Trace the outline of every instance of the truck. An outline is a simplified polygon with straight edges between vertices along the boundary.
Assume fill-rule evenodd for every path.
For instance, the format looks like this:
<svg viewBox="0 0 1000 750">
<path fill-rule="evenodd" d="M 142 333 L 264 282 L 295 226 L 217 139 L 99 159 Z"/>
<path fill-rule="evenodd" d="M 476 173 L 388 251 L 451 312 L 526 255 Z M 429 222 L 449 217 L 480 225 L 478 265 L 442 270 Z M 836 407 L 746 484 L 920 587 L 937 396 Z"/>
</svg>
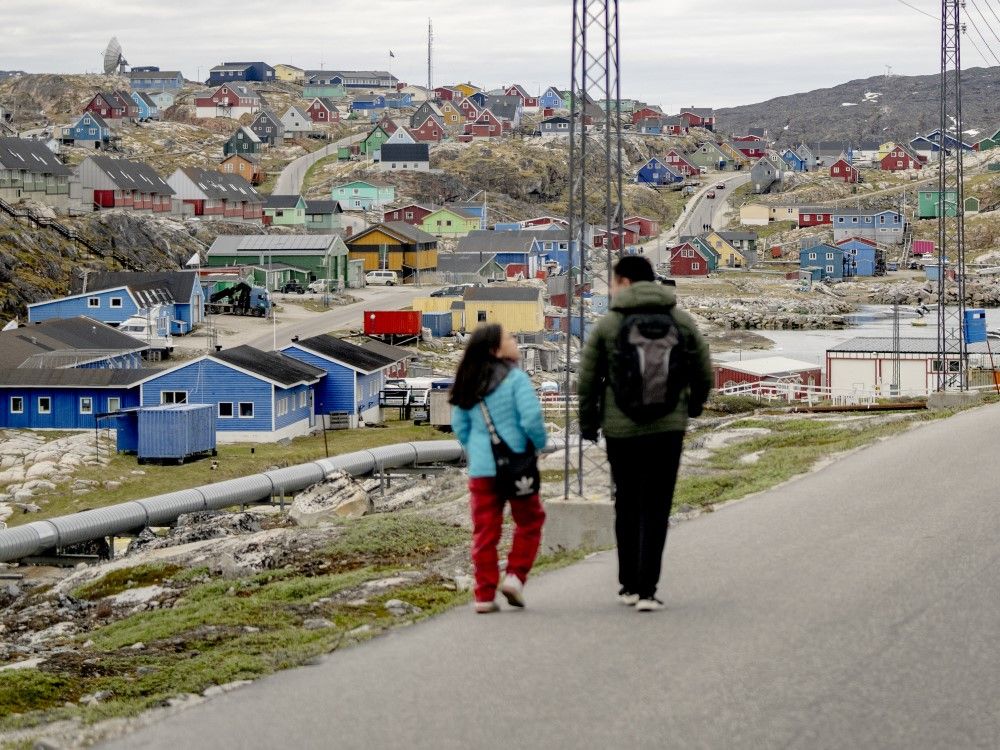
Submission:
<svg viewBox="0 0 1000 750">
<path fill-rule="evenodd" d="M 217 314 L 250 315 L 260 317 L 265 317 L 271 309 L 271 302 L 267 290 L 257 286 L 252 287 L 243 281 L 233 286 L 215 293 L 211 295 L 206 306 L 207 312 Z"/>
</svg>

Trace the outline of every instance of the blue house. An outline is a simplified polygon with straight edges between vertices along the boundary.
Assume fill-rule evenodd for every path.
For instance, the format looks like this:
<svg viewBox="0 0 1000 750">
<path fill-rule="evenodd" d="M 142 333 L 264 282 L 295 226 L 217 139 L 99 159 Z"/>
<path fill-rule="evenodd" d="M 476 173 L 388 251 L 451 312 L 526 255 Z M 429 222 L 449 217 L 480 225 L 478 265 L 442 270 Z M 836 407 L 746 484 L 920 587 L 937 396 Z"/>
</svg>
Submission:
<svg viewBox="0 0 1000 750">
<path fill-rule="evenodd" d="M 211 69 L 209 77 L 206 83 L 211 86 L 216 86 L 237 81 L 270 82 L 275 80 L 275 71 L 273 67 L 261 61 L 252 62 L 226 62 Z"/>
<path fill-rule="evenodd" d="M 855 237 L 872 240 L 880 244 L 902 244 L 905 226 L 905 219 L 899 212 L 891 210 L 873 211 L 860 211 L 852 209 L 838 209 L 833 213 L 832 222 L 835 242 Z"/>
<path fill-rule="evenodd" d="M 325 374 L 323 370 L 276 352 L 267 352 L 244 345 L 208 355 L 147 376 L 140 384 L 139 405 L 150 406 L 161 404 L 202 403 L 215 405 L 217 438 L 219 442 L 268 442 L 307 434 L 315 424 L 313 405 L 313 389 Z"/>
<path fill-rule="evenodd" d="M 149 369 L 69 368 L 28 368 L 0 370 L 0 424 L 6 429 L 95 429 L 97 415 L 139 405 L 139 383 L 151 373 Z"/>
<path fill-rule="evenodd" d="M 788 148 L 782 152 L 781 157 L 785 163 L 789 166 L 790 170 L 796 172 L 801 172 L 808 171 L 808 166 L 806 159 L 802 158 L 795 150 Z"/>
<path fill-rule="evenodd" d="M 477 108 L 481 109 L 486 106 L 489 99 L 489 95 L 483 91 L 479 91 L 474 93 L 467 98 L 477 106 Z"/>
<path fill-rule="evenodd" d="M 177 90 L 183 87 L 184 79 L 180 71 L 164 71 L 133 68 L 127 75 L 132 89 L 148 91 L 162 91 Z"/>
<path fill-rule="evenodd" d="M 413 102 L 413 97 L 411 93 L 397 93 L 395 94 L 390 94 L 384 97 L 384 100 L 386 107 L 393 108 L 400 108 L 412 106 Z"/>
<path fill-rule="evenodd" d="M 948 133 L 945 133 L 943 141 L 945 145 L 946 149 L 950 150 L 959 147 L 965 151 L 974 151 L 974 145 L 965 142 Z M 941 137 L 941 133 L 940 129 L 936 129 L 926 134 L 925 139 L 931 143 L 931 150 L 936 152 L 940 149 Z"/>
<path fill-rule="evenodd" d="M 820 244 L 809 248 L 800 249 L 800 269 L 813 271 L 821 279 L 844 279 L 844 252 L 841 248 L 825 244 Z"/>
<path fill-rule="evenodd" d="M 878 264 L 880 250 L 870 241 L 855 237 L 835 243 L 844 253 L 844 270 L 845 276 L 875 276 Z"/>
<path fill-rule="evenodd" d="M 85 112 L 74 125 L 62 128 L 62 143 L 102 148 L 106 147 L 111 141 L 111 128 L 103 118 L 95 113 Z"/>
<path fill-rule="evenodd" d="M 148 344 L 89 317 L 80 316 L 72 318 L 53 320 L 0 332 L 0 370 L 15 369 L 107 368 L 119 369 L 133 369 L 142 367 L 144 353 L 150 348 Z"/>
<path fill-rule="evenodd" d="M 560 109 L 564 108 L 562 93 L 554 87 L 549 87 L 539 98 L 539 107 L 543 109 Z"/>
<path fill-rule="evenodd" d="M 684 177 L 665 162 L 656 157 L 651 157 L 648 162 L 637 171 L 636 182 L 640 184 L 646 184 L 658 186 L 670 184 L 683 181 Z"/>
<path fill-rule="evenodd" d="M 379 109 L 384 109 L 386 106 L 386 97 L 381 95 L 370 95 L 368 96 L 360 96 L 355 98 L 350 105 L 351 111 L 369 111 Z"/>
<path fill-rule="evenodd" d="M 449 203 L 448 206 L 463 210 L 466 213 L 476 216 L 479 220 L 479 229 L 486 229 L 486 205 L 481 202 L 475 202 L 467 201 L 465 202 L 459 202 Z"/>
<path fill-rule="evenodd" d="M 151 96 L 143 91 L 134 90 L 129 94 L 138 108 L 138 112 L 137 119 L 141 121 L 146 120 L 153 120 L 160 119 L 159 108 L 157 104 Z"/>
<path fill-rule="evenodd" d="M 281 350 L 282 354 L 317 368 L 325 372 L 325 377 L 314 388 L 316 413 L 346 412 L 351 415 L 352 426 L 356 426 L 358 417 L 365 418 L 366 413 L 379 408 L 379 392 L 384 388 L 387 369 L 397 364 L 391 358 L 327 334 L 299 340 L 296 336 L 292 343 Z"/>
</svg>

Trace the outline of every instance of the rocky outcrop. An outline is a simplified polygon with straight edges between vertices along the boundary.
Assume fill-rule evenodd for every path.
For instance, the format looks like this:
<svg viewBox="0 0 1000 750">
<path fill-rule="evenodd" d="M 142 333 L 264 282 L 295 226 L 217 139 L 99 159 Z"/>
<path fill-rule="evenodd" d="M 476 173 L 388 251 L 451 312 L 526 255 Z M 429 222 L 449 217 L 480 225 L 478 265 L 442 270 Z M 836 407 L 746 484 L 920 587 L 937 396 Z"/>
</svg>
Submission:
<svg viewBox="0 0 1000 750">
<path fill-rule="evenodd" d="M 938 291 L 936 282 L 928 281 L 922 284 L 915 283 L 878 285 L 871 289 L 870 297 L 873 304 L 891 304 L 898 303 L 906 306 L 938 303 Z M 990 278 L 985 280 L 969 279 L 966 285 L 966 304 L 975 307 L 1000 307 L 1000 280 Z M 957 291 L 954 284 L 950 284 L 945 302 L 952 303 L 957 300 Z"/>
<path fill-rule="evenodd" d="M 685 307 L 707 321 L 727 329 L 764 329 L 773 330 L 796 329 L 825 329 L 842 328 L 847 325 L 846 316 L 855 309 L 851 303 L 831 297 L 816 297 L 796 299 L 732 299 L 709 297 L 692 297 L 685 300 Z"/>
<path fill-rule="evenodd" d="M 347 473 L 337 472 L 323 482 L 313 486 L 296 496 L 289 510 L 289 516 L 298 526 L 313 527 L 321 523 L 362 516 L 373 511 L 373 504 L 368 494 Z"/>
</svg>

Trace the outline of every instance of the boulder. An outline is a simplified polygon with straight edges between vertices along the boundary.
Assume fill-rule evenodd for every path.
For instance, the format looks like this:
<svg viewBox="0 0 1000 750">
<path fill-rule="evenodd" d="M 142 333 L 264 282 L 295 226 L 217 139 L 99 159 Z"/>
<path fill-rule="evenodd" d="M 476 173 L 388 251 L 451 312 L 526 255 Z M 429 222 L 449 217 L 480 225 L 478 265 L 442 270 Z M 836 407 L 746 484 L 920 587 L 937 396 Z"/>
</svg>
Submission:
<svg viewBox="0 0 1000 750">
<path fill-rule="evenodd" d="M 289 515 L 299 526 L 314 527 L 321 523 L 339 519 L 360 517 L 372 511 L 374 506 L 368 495 L 346 473 L 338 472 L 323 482 L 313 486 L 296 496 L 290 507 Z"/>
<path fill-rule="evenodd" d="M 56 464 L 50 461 L 41 461 L 28 467 L 25 473 L 25 478 L 38 478 L 47 477 L 57 472 L 58 468 Z"/>
</svg>

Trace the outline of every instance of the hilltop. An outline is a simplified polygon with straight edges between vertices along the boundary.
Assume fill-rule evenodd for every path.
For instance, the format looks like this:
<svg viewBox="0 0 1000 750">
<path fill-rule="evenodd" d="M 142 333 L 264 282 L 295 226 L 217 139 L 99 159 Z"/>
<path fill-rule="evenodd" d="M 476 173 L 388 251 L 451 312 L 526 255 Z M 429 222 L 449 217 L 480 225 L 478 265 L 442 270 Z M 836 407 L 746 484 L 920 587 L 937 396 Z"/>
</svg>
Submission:
<svg viewBox="0 0 1000 750">
<path fill-rule="evenodd" d="M 772 137 L 784 145 L 821 140 L 902 139 L 932 130 L 938 126 L 939 75 L 909 76 L 879 75 L 813 91 L 778 97 L 760 103 L 716 110 L 717 128 L 720 132 L 745 132 L 748 127 L 766 127 Z M 964 129 L 970 139 L 977 140 L 991 135 L 1000 125 L 1000 104 L 997 99 L 1000 88 L 1000 67 L 966 69 L 962 77 Z"/>
</svg>

